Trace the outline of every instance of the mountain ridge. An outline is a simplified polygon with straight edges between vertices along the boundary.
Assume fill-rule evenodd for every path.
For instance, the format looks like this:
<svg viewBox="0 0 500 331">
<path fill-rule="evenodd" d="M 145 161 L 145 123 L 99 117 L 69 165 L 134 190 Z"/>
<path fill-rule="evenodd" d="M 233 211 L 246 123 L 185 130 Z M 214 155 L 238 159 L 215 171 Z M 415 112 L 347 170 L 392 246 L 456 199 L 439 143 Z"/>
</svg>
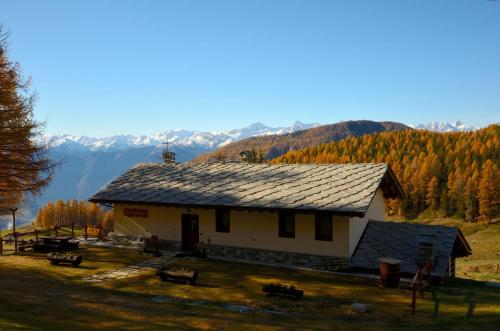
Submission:
<svg viewBox="0 0 500 331">
<path fill-rule="evenodd" d="M 40 142 L 47 144 L 54 148 L 58 148 L 63 145 L 68 152 L 74 151 L 81 152 L 87 151 L 91 152 L 96 151 L 121 150 L 132 148 L 139 148 L 149 146 L 159 146 L 164 144 L 168 141 L 170 146 L 183 146 L 187 147 L 194 146 L 206 148 L 218 148 L 243 139 L 258 136 L 280 135 L 308 129 L 326 125 L 317 123 L 305 124 L 298 121 L 289 126 L 275 127 L 267 126 L 261 122 L 256 122 L 240 129 L 217 130 L 207 131 L 178 129 L 168 130 L 162 132 L 149 135 L 137 135 L 125 134 L 113 135 L 99 138 L 85 135 L 59 134 L 45 134 L 38 138 Z M 410 124 L 405 124 L 412 128 L 440 132 L 461 132 L 478 130 L 476 127 L 464 124 L 464 122 L 458 120 L 454 122 L 434 122 L 422 123 L 414 125 Z"/>
<path fill-rule="evenodd" d="M 68 134 L 48 134 L 44 135 L 39 138 L 40 142 L 47 144 L 55 149 L 64 144 L 69 151 L 83 151 L 87 150 L 92 151 L 122 150 L 129 148 L 137 148 L 149 146 L 158 146 L 164 144 L 168 141 L 170 146 L 195 146 L 207 148 L 216 148 L 241 139 L 255 136 L 276 135 L 290 133 L 299 130 L 303 130 L 319 126 L 319 123 L 306 124 L 296 120 L 292 125 L 283 127 L 270 127 L 265 125 L 261 122 L 256 122 L 246 127 L 239 129 L 233 129 L 221 131 L 200 131 L 179 129 L 171 130 L 167 130 L 163 132 L 150 135 L 128 135 L 130 134 L 116 135 L 99 138 L 84 135 L 80 136 Z"/>
<path fill-rule="evenodd" d="M 291 150 L 300 149 L 340 140 L 345 138 L 386 131 L 412 130 L 411 127 L 401 123 L 386 121 L 379 122 L 364 120 L 356 121 L 345 121 L 333 124 L 324 125 L 304 130 L 297 131 L 282 135 L 263 136 L 251 137 L 235 142 L 226 145 L 214 151 L 203 154 L 195 158 L 194 161 L 202 162 L 210 160 L 211 158 L 231 160 L 238 160 L 240 151 L 254 149 L 259 152 L 262 152 L 264 159 L 273 159 Z"/>
<path fill-rule="evenodd" d="M 463 122 L 459 120 L 451 123 L 447 122 L 432 122 L 419 124 L 411 127 L 416 129 L 420 129 L 437 132 L 468 132 L 477 130 L 477 128 L 473 126 L 468 126 Z"/>
</svg>

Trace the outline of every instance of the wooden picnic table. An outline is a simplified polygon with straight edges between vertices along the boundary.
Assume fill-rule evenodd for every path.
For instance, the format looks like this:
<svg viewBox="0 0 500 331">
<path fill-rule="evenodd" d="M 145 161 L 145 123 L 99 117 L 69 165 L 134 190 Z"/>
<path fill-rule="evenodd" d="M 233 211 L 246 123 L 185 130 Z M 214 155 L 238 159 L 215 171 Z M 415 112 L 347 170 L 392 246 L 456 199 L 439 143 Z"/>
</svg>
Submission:
<svg viewBox="0 0 500 331">
<path fill-rule="evenodd" d="M 38 242 L 33 245 L 33 250 L 36 251 L 41 252 L 60 251 L 64 251 L 78 248 L 78 242 L 70 242 L 70 240 L 74 238 L 71 236 L 59 236 L 55 237 L 40 237 Z"/>
</svg>

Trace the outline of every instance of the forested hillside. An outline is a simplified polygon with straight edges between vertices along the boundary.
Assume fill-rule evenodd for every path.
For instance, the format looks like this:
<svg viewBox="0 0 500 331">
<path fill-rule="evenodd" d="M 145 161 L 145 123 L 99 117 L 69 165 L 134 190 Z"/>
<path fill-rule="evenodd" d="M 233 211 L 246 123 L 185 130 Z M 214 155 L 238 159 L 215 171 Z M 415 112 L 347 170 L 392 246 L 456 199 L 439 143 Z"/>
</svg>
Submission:
<svg viewBox="0 0 500 331">
<path fill-rule="evenodd" d="M 224 160 L 238 160 L 240 152 L 253 149 L 262 154 L 265 159 L 271 159 L 282 155 L 291 150 L 295 150 L 339 140 L 353 136 L 357 137 L 366 134 L 388 131 L 397 131 L 410 129 L 410 127 L 401 123 L 393 122 L 377 122 L 364 120 L 358 121 L 346 121 L 317 127 L 280 135 L 269 135 L 249 138 L 231 143 L 213 152 L 203 154 L 196 158 L 195 161 L 206 161 L 211 158 L 221 161 Z"/>
<path fill-rule="evenodd" d="M 348 138 L 340 141 L 296 151 L 291 151 L 273 160 L 273 163 L 341 163 L 370 162 L 384 162 L 389 164 L 395 172 L 405 191 L 406 197 L 400 201 L 390 201 L 387 213 L 410 217 L 414 217 L 427 209 L 441 216 L 456 216 L 469 220 L 488 220 L 499 217 L 500 193 L 500 125 L 492 125 L 486 128 L 474 132 L 458 133 L 438 133 L 420 130 L 385 132 L 354 138 Z"/>
<path fill-rule="evenodd" d="M 113 213 L 111 210 L 107 211 L 101 208 L 96 204 L 84 201 L 78 201 L 74 198 L 72 201 L 66 200 L 67 201 L 59 200 L 53 202 L 49 202 L 43 207 L 39 209 L 36 218 L 36 225 L 42 228 L 48 228 L 57 225 L 67 225 L 71 224 L 80 225 L 102 225 L 104 229 L 113 229 Z"/>
</svg>

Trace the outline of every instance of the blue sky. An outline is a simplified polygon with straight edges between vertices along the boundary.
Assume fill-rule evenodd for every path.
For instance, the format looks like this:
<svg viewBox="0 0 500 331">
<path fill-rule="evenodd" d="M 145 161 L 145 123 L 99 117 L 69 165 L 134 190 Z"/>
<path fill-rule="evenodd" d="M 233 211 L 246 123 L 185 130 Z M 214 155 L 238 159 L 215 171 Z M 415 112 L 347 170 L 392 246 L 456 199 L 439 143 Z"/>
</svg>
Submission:
<svg viewBox="0 0 500 331">
<path fill-rule="evenodd" d="M 0 22 L 11 32 L 10 56 L 21 64 L 25 74 L 31 76 L 39 98 L 36 109 L 37 118 L 47 121 L 47 132 L 103 136 L 122 133 L 147 134 L 180 127 L 187 129 L 210 130 L 236 128 L 260 121 L 272 126 L 288 125 L 295 121 L 329 123 L 352 119 L 391 120 L 407 123 L 462 120 L 469 124 L 479 126 L 500 121 L 500 1 L 476 0 L 425 1 L 385 0 L 347 1 L 277 1 L 273 0 L 203 1 L 46 1 L 0 0 Z"/>
</svg>

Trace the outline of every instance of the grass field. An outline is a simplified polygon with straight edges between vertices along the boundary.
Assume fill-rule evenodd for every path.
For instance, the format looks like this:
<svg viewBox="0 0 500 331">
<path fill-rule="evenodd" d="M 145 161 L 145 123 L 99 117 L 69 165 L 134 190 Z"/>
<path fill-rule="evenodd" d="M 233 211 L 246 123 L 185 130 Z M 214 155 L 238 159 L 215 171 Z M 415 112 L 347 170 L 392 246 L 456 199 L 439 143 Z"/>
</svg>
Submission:
<svg viewBox="0 0 500 331">
<path fill-rule="evenodd" d="M 84 262 L 80 268 L 51 266 L 43 255 L 12 255 L 0 257 L 0 330 L 32 329 L 39 330 L 81 330 L 132 329 L 163 330 L 167 329 L 244 330 L 252 329 L 269 330 L 411 330 L 415 329 L 438 330 L 498 330 L 500 326 L 500 289 L 484 287 L 484 283 L 470 280 L 457 280 L 436 288 L 437 297 L 440 301 L 438 314 L 431 293 L 426 293 L 426 299 L 418 301 L 416 317 L 411 317 L 409 305 L 409 290 L 404 287 L 394 290 L 380 288 L 376 280 L 349 277 L 318 272 L 292 270 L 244 264 L 186 258 L 174 261 L 173 266 L 195 269 L 200 272 L 197 286 L 160 282 L 153 271 L 140 276 L 101 284 L 84 282 L 85 276 L 104 272 L 150 258 L 136 251 L 114 249 L 82 248 Z M 285 298 L 263 296 L 261 289 L 263 284 L 271 281 L 292 284 L 305 290 L 305 298 L 297 302 Z M 370 309 L 364 314 L 352 312 L 350 308 L 353 302 L 367 303 Z"/>
</svg>

